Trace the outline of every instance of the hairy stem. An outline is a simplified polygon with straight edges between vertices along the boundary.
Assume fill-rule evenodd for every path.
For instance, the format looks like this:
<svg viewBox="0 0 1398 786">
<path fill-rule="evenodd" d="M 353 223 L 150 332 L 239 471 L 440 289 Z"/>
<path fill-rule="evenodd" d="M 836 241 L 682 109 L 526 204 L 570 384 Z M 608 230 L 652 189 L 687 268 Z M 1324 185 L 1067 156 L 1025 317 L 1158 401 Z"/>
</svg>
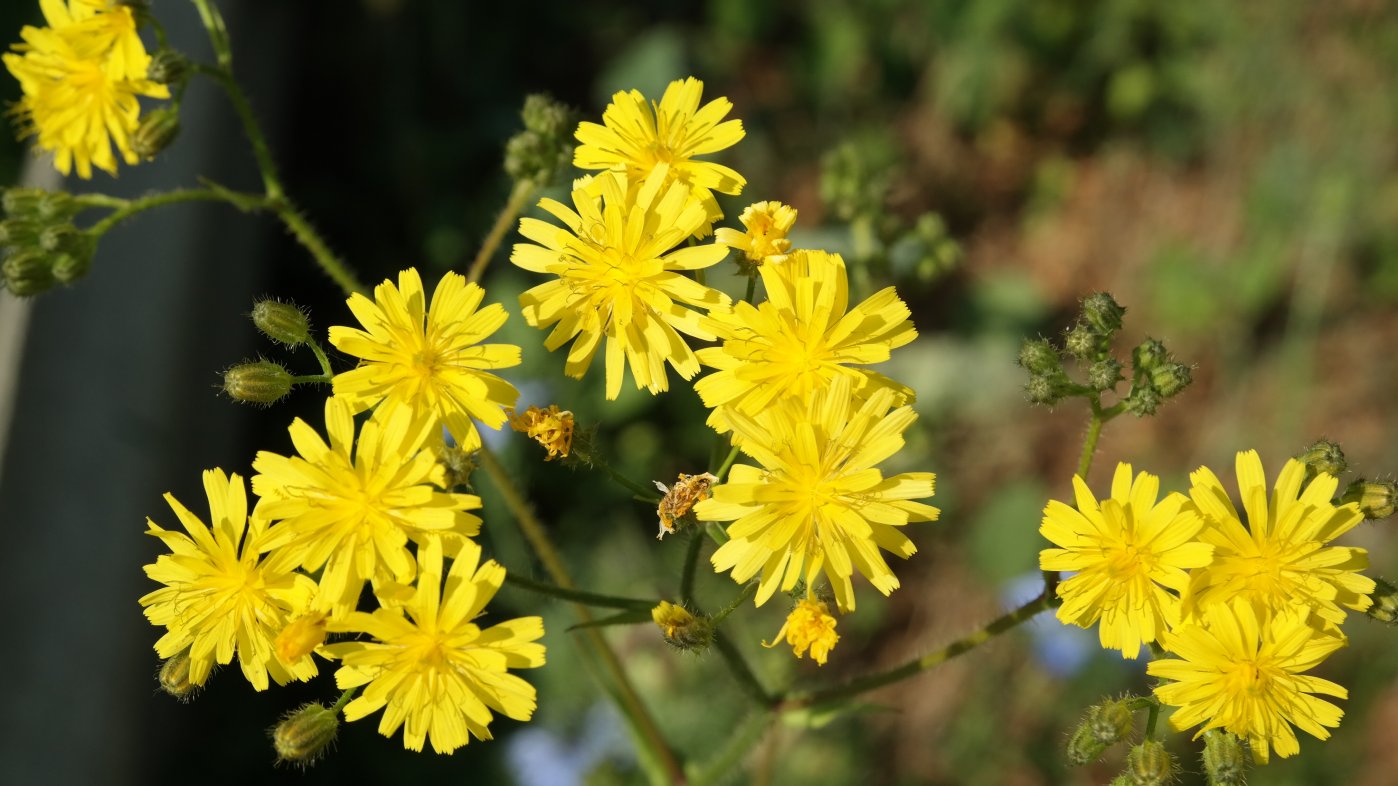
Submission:
<svg viewBox="0 0 1398 786">
<path fill-rule="evenodd" d="M 467 277 L 468 282 L 475 283 L 479 282 L 485 270 L 506 234 L 537 188 L 532 181 L 525 179 L 516 182 L 503 208 L 489 231 L 468 270 Z"/>
<path fill-rule="evenodd" d="M 703 542 L 703 537 L 697 530 L 692 532 L 689 537 L 682 572 L 680 595 L 681 600 L 688 606 L 692 606 L 694 602 L 693 589 L 697 571 L 697 566 Z"/>
<path fill-rule="evenodd" d="M 520 589 L 585 605 L 617 609 L 650 611 L 660 602 L 655 600 L 621 597 L 563 587 L 527 579 L 508 571 L 505 578 L 506 584 Z"/>
</svg>

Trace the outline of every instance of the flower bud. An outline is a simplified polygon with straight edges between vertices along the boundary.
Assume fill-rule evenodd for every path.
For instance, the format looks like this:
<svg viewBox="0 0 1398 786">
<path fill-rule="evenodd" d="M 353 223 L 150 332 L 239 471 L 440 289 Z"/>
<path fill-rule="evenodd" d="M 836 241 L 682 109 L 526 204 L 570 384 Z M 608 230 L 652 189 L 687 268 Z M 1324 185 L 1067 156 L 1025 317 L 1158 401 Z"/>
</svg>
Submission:
<svg viewBox="0 0 1398 786">
<path fill-rule="evenodd" d="M 180 123 L 178 111 L 172 107 L 161 107 L 151 111 L 144 116 L 130 140 L 131 150 L 143 159 L 151 159 L 164 150 L 175 140 L 180 130 Z"/>
<path fill-rule="evenodd" d="M 79 231 L 70 224 L 54 224 L 45 227 L 40 231 L 37 238 L 39 247 L 45 251 L 53 253 L 70 249 L 75 244 L 79 241 Z"/>
<path fill-rule="evenodd" d="M 310 327 L 308 318 L 305 312 L 293 303 L 285 303 L 272 299 L 264 299 L 255 302 L 251 312 L 251 319 L 259 331 L 272 340 L 290 346 L 295 346 L 306 343 L 310 340 Z"/>
<path fill-rule="evenodd" d="M 1192 374 L 1189 368 L 1182 364 L 1170 362 L 1157 366 L 1148 373 L 1152 387 L 1159 393 L 1162 399 L 1167 399 L 1176 395 L 1192 382 Z"/>
<path fill-rule="evenodd" d="M 285 716 L 271 731 L 273 745 L 280 761 L 293 763 L 308 767 L 321 757 L 336 737 L 340 723 L 337 712 L 318 703 L 309 703 Z"/>
<path fill-rule="evenodd" d="M 66 192 L 59 192 L 41 191 L 39 197 L 34 206 L 33 214 L 40 219 L 51 222 L 68 220 L 78 212 L 78 208 L 71 195 Z"/>
<path fill-rule="evenodd" d="M 1348 468 L 1347 461 L 1340 446 L 1336 443 L 1328 440 L 1318 440 L 1308 447 L 1300 454 L 1294 458 L 1307 466 L 1311 477 L 1322 472 L 1337 477 L 1343 474 Z"/>
<path fill-rule="evenodd" d="M 162 48 L 153 55 L 148 66 L 147 76 L 149 80 L 158 84 L 169 85 L 184 81 L 189 74 L 190 62 L 182 53 L 170 48 Z"/>
<path fill-rule="evenodd" d="M 1209 786 L 1244 786 L 1246 779 L 1247 761 L 1242 740 L 1236 735 L 1220 729 L 1212 729 L 1204 733 L 1204 747 L 1201 757 Z"/>
<path fill-rule="evenodd" d="M 663 637 L 668 644 L 680 650 L 698 652 L 708 647 L 712 640 L 713 631 L 712 626 L 707 617 L 696 617 L 683 607 L 662 600 L 652 611 L 652 619 L 661 630 Z"/>
<path fill-rule="evenodd" d="M 1064 348 L 1069 355 L 1081 359 L 1090 359 L 1095 357 L 1105 350 L 1105 343 L 1102 339 L 1102 335 L 1080 320 L 1066 332 L 1064 340 Z"/>
<path fill-rule="evenodd" d="M 197 694 L 200 687 L 190 682 L 190 662 L 189 651 L 185 650 L 163 662 L 157 676 L 159 686 L 165 693 L 182 702 L 191 701 Z"/>
<path fill-rule="evenodd" d="M 231 367 L 224 374 L 224 391 L 235 400 L 248 403 L 270 404 L 287 395 L 292 387 L 292 378 L 287 370 L 275 362 L 260 360 Z"/>
<path fill-rule="evenodd" d="M 1375 520 L 1387 518 L 1393 515 L 1398 501 L 1398 485 L 1391 481 L 1371 481 L 1360 478 L 1350 483 L 1340 498 L 1341 504 L 1356 502 L 1366 519 Z"/>
<path fill-rule="evenodd" d="M 1125 309 L 1115 301 L 1109 293 L 1100 292 L 1087 296 L 1082 302 L 1082 316 L 1084 321 L 1104 337 L 1109 337 L 1121 329 Z"/>
<path fill-rule="evenodd" d="M 50 262 L 45 255 L 37 251 L 27 251 L 7 256 L 0 268 L 6 288 L 14 295 L 20 297 L 33 297 L 50 289 L 55 285 L 55 280 Z"/>
<path fill-rule="evenodd" d="M 1051 343 L 1043 339 L 1030 340 L 1026 339 L 1023 344 L 1018 359 L 1018 364 L 1033 374 L 1051 374 L 1062 371 L 1061 359 Z"/>
<path fill-rule="evenodd" d="M 42 230 L 42 226 L 27 218 L 8 218 L 0 222 L 0 248 L 5 248 L 19 250 L 32 249 L 39 246 L 39 237 Z"/>
<path fill-rule="evenodd" d="M 1025 388 L 1029 401 L 1034 404 L 1048 406 L 1053 406 L 1067 396 L 1069 392 L 1067 376 L 1061 373 L 1055 374 L 1036 374 L 1031 376 Z"/>
<path fill-rule="evenodd" d="M 0 205 L 7 216 L 12 217 L 36 213 L 40 201 L 47 192 L 40 189 L 15 187 L 5 190 L 0 198 Z"/>
<path fill-rule="evenodd" d="M 1101 392 L 1113 389 L 1123 378 L 1121 372 L 1121 363 L 1115 359 L 1110 357 L 1093 363 L 1088 369 L 1086 379 L 1088 386 L 1094 390 Z"/>
<path fill-rule="evenodd" d="M 1149 372 L 1168 360 L 1168 352 L 1162 342 L 1152 338 L 1149 338 L 1132 350 L 1132 363 L 1135 370 L 1140 373 Z"/>
<path fill-rule="evenodd" d="M 1161 396 L 1152 386 L 1135 387 L 1126 400 L 1126 410 L 1139 417 L 1154 415 L 1162 402 Z"/>
<path fill-rule="evenodd" d="M 52 273 L 55 280 L 64 285 L 70 285 L 88 274 L 91 267 L 92 257 L 90 253 L 72 252 L 74 253 L 61 253 L 52 258 Z"/>
<path fill-rule="evenodd" d="M 1371 594 L 1372 606 L 1366 611 L 1370 617 L 1390 625 L 1398 624 L 1398 588 L 1384 579 L 1375 577 L 1376 588 Z"/>
<path fill-rule="evenodd" d="M 566 137 L 571 129 L 572 121 L 572 114 L 566 106 L 545 94 L 532 94 L 527 96 L 521 112 L 521 119 L 526 130 L 547 137 Z"/>
<path fill-rule="evenodd" d="M 1125 775 L 1129 777 L 1133 786 L 1164 786 L 1173 780 L 1176 768 L 1173 756 L 1165 750 L 1163 744 L 1154 740 L 1146 740 L 1130 750 L 1127 756 Z"/>
<path fill-rule="evenodd" d="M 1104 701 L 1091 707 L 1071 737 L 1067 750 L 1068 759 L 1075 765 L 1084 765 L 1097 759 L 1106 748 L 1127 738 L 1131 733 L 1134 722 L 1134 714 L 1126 699 Z"/>
</svg>

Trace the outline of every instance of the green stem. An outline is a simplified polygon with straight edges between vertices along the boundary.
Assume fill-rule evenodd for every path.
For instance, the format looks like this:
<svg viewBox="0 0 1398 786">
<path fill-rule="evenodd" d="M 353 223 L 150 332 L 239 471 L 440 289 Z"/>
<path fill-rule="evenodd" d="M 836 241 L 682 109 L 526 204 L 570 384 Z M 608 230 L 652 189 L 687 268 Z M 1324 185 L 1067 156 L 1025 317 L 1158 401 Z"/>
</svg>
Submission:
<svg viewBox="0 0 1398 786">
<path fill-rule="evenodd" d="M 1155 739 L 1156 728 L 1161 706 L 1158 701 L 1153 701 L 1148 707 L 1148 713 L 1145 734 L 1146 739 Z"/>
<path fill-rule="evenodd" d="M 753 701 L 760 706 L 770 708 L 775 703 L 758 680 L 727 635 L 721 631 L 715 629 L 713 643 L 725 663 L 740 685 Z"/>
<path fill-rule="evenodd" d="M 322 238 L 292 203 L 285 196 L 273 198 L 269 197 L 269 205 L 301 245 L 309 252 L 325 273 L 331 277 L 347 295 L 367 292 L 366 287 L 358 280 L 345 263 L 332 252 Z"/>
<path fill-rule="evenodd" d="M 119 200 L 120 206 L 88 228 L 88 232 L 98 236 L 104 234 L 119 223 L 147 210 L 167 205 L 200 201 L 221 201 L 228 202 L 241 210 L 248 209 L 249 204 L 260 204 L 260 197 L 239 192 L 222 192 L 209 189 L 180 189 L 129 200 Z"/>
<path fill-rule="evenodd" d="M 683 566 L 680 593 L 681 600 L 687 605 L 692 606 L 694 601 L 693 591 L 697 570 L 697 566 L 703 541 L 702 535 L 697 531 L 692 531 L 689 538 Z"/>
<path fill-rule="evenodd" d="M 360 688 L 356 686 L 344 690 L 332 708 L 332 712 L 339 714 L 343 709 L 353 698 Z"/>
<path fill-rule="evenodd" d="M 705 525 L 705 532 L 716 544 L 721 545 L 727 543 L 730 539 L 722 526 L 717 522 L 707 522 Z"/>
<path fill-rule="evenodd" d="M 505 583 L 514 587 L 543 595 L 562 599 L 585 605 L 630 610 L 641 610 L 648 611 L 658 605 L 659 601 L 615 596 L 563 587 L 527 579 L 508 571 L 505 578 Z"/>
<path fill-rule="evenodd" d="M 717 626 L 755 593 L 759 585 L 756 581 L 748 583 L 726 607 L 710 618 L 713 625 Z"/>
<path fill-rule="evenodd" d="M 734 463 L 739 453 L 738 446 L 733 446 L 730 450 L 722 463 L 714 474 L 718 478 L 717 482 L 721 483 L 724 479 Z"/>
<path fill-rule="evenodd" d="M 293 385 L 302 384 L 329 384 L 332 378 L 328 375 L 303 375 L 290 377 Z"/>
<path fill-rule="evenodd" d="M 328 378 L 333 378 L 334 374 L 328 358 L 326 354 L 316 341 L 310 339 L 307 343 L 314 354 L 322 370 L 322 373 Z"/>
<path fill-rule="evenodd" d="M 610 478 L 624 488 L 631 492 L 641 501 L 645 501 L 654 504 L 659 504 L 661 497 L 657 495 L 658 488 L 648 488 L 625 477 L 612 468 L 608 463 L 594 454 L 591 458 L 593 464 L 600 467 L 608 474 Z"/>
<path fill-rule="evenodd" d="M 596 628 L 582 628 L 582 635 L 611 678 L 620 708 L 631 724 L 634 735 L 661 766 L 673 784 L 685 784 L 685 776 L 679 762 L 644 705 L 616 655 Z M 563 589 L 574 590 L 574 585 L 559 553 L 527 501 L 491 451 L 483 447 L 477 454 L 481 466 L 492 479 L 506 506 L 514 516 L 516 522 L 555 584 Z M 582 624 L 592 622 L 593 618 L 587 606 L 573 602 L 574 613 Z"/>
<path fill-rule="evenodd" d="M 1091 415 L 1076 474 L 1079 478 L 1086 479 L 1092 463 L 1103 425 L 1105 421 L 1098 399 L 1094 398 L 1089 400 L 1091 408 Z"/>
<path fill-rule="evenodd" d="M 692 786 L 710 786 L 726 781 L 729 774 L 757 744 L 763 740 L 766 730 L 774 718 L 773 713 L 762 711 L 751 715 L 734 729 L 725 743 L 702 768 L 694 771 L 691 780 Z"/>
<path fill-rule="evenodd" d="M 754 304 L 754 299 L 756 290 L 757 274 L 754 272 L 753 274 L 748 276 L 744 298 L 744 301 L 750 304 Z"/>
<path fill-rule="evenodd" d="M 984 643 L 1032 618 L 1056 604 L 1048 592 L 992 621 L 984 627 L 933 652 L 886 671 L 857 678 L 841 686 L 811 691 L 795 692 L 779 706 L 779 710 L 786 711 L 833 703 L 909 678 L 941 664 Z"/>
<path fill-rule="evenodd" d="M 525 179 L 516 182 L 506 203 L 485 238 L 467 273 L 468 282 L 475 283 L 479 282 L 485 270 L 506 234 L 535 191 L 535 185 L 532 181 Z"/>
<path fill-rule="evenodd" d="M 226 69 L 231 66 L 232 56 L 229 38 L 223 18 L 216 6 L 209 0 L 192 0 L 198 10 L 203 24 L 207 32 L 219 66 Z"/>
</svg>

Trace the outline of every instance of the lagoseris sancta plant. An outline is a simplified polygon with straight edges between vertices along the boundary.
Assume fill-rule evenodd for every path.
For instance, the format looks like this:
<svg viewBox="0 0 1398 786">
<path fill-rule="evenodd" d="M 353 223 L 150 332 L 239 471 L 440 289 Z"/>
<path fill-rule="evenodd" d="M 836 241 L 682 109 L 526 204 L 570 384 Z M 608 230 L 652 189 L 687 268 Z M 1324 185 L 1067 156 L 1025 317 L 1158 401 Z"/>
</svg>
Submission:
<svg viewBox="0 0 1398 786">
<path fill-rule="evenodd" d="M 159 16 L 182 10 L 114 0 L 40 0 L 44 26 L 22 28 L 3 62 L 23 93 L 13 112 L 19 132 L 64 175 L 118 174 L 176 143 L 181 98 L 190 80 L 211 79 L 236 104 L 266 188 L 243 194 L 209 182 L 138 198 L 13 188 L 5 193 L 3 285 L 16 298 L 80 283 L 105 233 L 135 214 L 183 201 L 208 200 L 261 211 L 284 225 L 347 298 L 323 332 L 294 304 L 267 299 L 253 306 L 254 325 L 290 353 L 306 349 L 320 368 L 297 374 L 275 358 L 225 368 L 225 392 L 234 401 L 270 405 L 303 386 L 324 396 L 323 419 L 285 421 L 290 443 L 265 446 L 248 465 L 203 469 L 204 500 L 154 499 L 147 530 L 166 550 L 144 569 L 153 586 L 137 600 L 153 627 L 162 688 L 185 701 L 210 679 L 245 679 L 253 691 L 313 680 L 327 700 L 291 709 L 272 732 L 278 757 L 305 765 L 327 754 L 340 724 L 377 716 L 377 731 L 412 750 L 445 754 L 491 737 L 497 715 L 525 722 L 551 697 L 530 683 L 530 672 L 577 652 L 557 643 L 570 636 L 598 663 L 655 783 L 715 782 L 739 761 L 666 741 L 651 714 L 664 698 L 640 697 L 598 623 L 654 625 L 681 667 L 714 656 L 749 694 L 765 725 L 807 707 L 841 707 L 868 691 L 915 676 L 1042 613 L 1096 632 L 1103 649 L 1146 661 L 1153 689 L 1093 706 L 1070 739 L 1064 762 L 1089 763 L 1118 743 L 1130 748 L 1116 783 L 1166 783 L 1180 767 L 1161 744 L 1172 729 L 1200 741 L 1203 771 L 1212 784 L 1240 784 L 1246 763 L 1304 754 L 1301 736 L 1325 741 L 1341 724 L 1347 687 L 1315 674 L 1363 614 L 1393 622 L 1398 591 L 1368 575 L 1366 550 L 1344 542 L 1358 523 L 1393 513 L 1394 486 L 1365 480 L 1340 489 L 1346 466 L 1338 446 L 1320 441 L 1297 456 L 1263 456 L 1240 445 L 1231 473 L 1193 467 L 1188 486 L 1163 487 L 1159 475 L 1121 462 L 1106 489 L 1086 482 L 1103 426 L 1121 414 L 1149 417 L 1191 382 L 1191 367 L 1149 339 L 1120 359 L 1112 353 L 1126 311 L 1107 293 L 1090 293 L 1063 340 L 1027 339 L 1019 358 L 1034 405 L 1082 399 L 1091 416 L 1077 471 L 1045 505 L 1037 537 L 1027 521 L 1020 536 L 1039 544 L 1044 586 L 1036 597 L 936 652 L 829 687 L 763 685 L 747 660 L 775 654 L 736 647 L 731 619 L 775 600 L 790 613 L 761 645 L 826 667 L 866 633 L 843 620 L 900 589 L 899 566 L 917 558 L 919 534 L 940 525 L 934 472 L 889 470 L 916 418 L 917 390 L 879 370 L 900 349 L 920 339 L 909 306 L 892 286 L 861 297 L 841 254 L 797 242 L 798 213 L 777 194 L 759 194 L 734 220 L 716 197 L 744 195 L 748 179 L 720 161 L 746 134 L 729 99 L 708 97 L 698 77 L 675 78 L 658 97 L 624 89 L 591 120 L 537 95 L 524 102 L 524 129 L 505 149 L 515 190 L 471 268 L 427 277 L 412 266 L 370 288 L 321 239 L 288 193 L 233 71 L 228 32 L 213 0 L 191 2 L 208 31 L 212 61 L 145 44 L 143 29 L 164 42 Z M 577 587 L 547 527 L 483 438 L 506 427 L 539 446 L 530 455 L 615 481 L 618 502 L 654 506 L 659 532 L 651 558 L 681 565 L 668 598 L 619 599 Z M 643 484 L 621 476 L 566 401 L 520 408 L 517 370 L 524 356 L 558 351 L 561 377 L 601 376 L 606 403 L 630 386 L 657 397 L 691 384 L 717 448 L 712 464 Z M 489 617 L 487 607 L 504 584 L 574 604 L 580 627 L 546 631 L 541 616 Z M 507 574 L 481 534 L 516 526 L 548 575 L 547 582 Z M 518 300 L 494 298 L 477 282 L 500 246 L 531 281 Z M 733 580 L 732 593 L 707 614 L 694 595 L 694 571 L 712 542 L 708 564 Z M 741 299 L 706 282 L 705 274 L 727 265 L 747 282 Z M 518 346 L 497 337 L 511 318 L 544 332 Z M 485 507 L 476 485 L 491 484 L 504 509 Z M 629 609 L 623 620 L 598 621 L 591 607 Z M 557 199 L 536 195 L 574 166 Z M 559 383 L 564 398 L 585 388 Z"/>
</svg>

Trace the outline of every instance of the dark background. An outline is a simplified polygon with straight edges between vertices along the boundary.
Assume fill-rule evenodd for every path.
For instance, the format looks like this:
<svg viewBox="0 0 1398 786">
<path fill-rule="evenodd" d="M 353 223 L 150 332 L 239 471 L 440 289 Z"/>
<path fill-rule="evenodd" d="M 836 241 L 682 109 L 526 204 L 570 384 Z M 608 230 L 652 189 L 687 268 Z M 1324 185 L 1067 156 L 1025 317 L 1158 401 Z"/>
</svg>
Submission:
<svg viewBox="0 0 1398 786">
<path fill-rule="evenodd" d="M 912 528 L 921 553 L 897 569 L 904 587 L 886 602 L 861 588 L 859 614 L 840 620 L 841 641 L 825 669 L 757 645 L 781 625 L 780 603 L 734 615 L 732 633 L 767 684 L 829 681 L 904 661 L 992 618 L 1013 593 L 1034 593 L 1038 511 L 1049 497 L 1067 498 L 1085 414 L 1078 403 L 1051 412 L 1024 404 L 1014 357 L 1023 336 L 1061 332 L 1084 293 L 1107 288 L 1129 309 L 1121 350 L 1152 334 L 1195 367 L 1196 384 L 1154 420 L 1110 423 L 1091 480 L 1101 490 L 1119 459 L 1157 473 L 1176 488 L 1203 462 L 1230 481 L 1233 452 L 1257 447 L 1273 477 L 1285 458 L 1319 435 L 1340 441 L 1361 474 L 1389 477 L 1398 461 L 1394 435 L 1398 282 L 1398 90 L 1398 18 L 1388 2 L 1246 2 L 1219 7 L 1134 0 L 933 2 L 481 3 L 325 0 L 225 3 L 238 71 L 268 132 L 290 193 L 367 282 L 416 264 L 430 281 L 445 269 L 464 270 L 510 188 L 499 163 L 525 94 L 547 91 L 596 120 L 613 90 L 635 87 L 656 98 L 669 80 L 693 74 L 733 101 L 749 135 L 722 158 L 748 177 L 748 191 L 724 204 L 731 222 L 747 202 L 780 198 L 801 210 L 796 245 L 843 252 L 856 272 L 856 298 L 891 280 L 910 303 L 922 338 L 882 370 L 918 390 L 921 419 L 891 469 L 935 470 L 943 522 Z M 217 395 L 220 369 L 262 353 L 311 370 L 315 361 L 262 343 L 244 317 L 255 297 L 272 293 L 309 307 L 317 327 L 351 323 L 339 293 L 267 217 L 241 215 L 222 205 L 189 205 L 144 215 L 106 236 L 89 278 L 26 304 L 0 296 L 0 322 L 21 352 L 0 363 L 0 402 L 12 406 L 0 467 L 1 594 L 8 606 L 0 783 L 441 783 L 627 783 L 639 777 L 620 726 L 578 661 L 565 609 L 506 589 L 490 613 L 546 615 L 549 667 L 523 674 L 541 690 L 534 722 L 495 721 L 496 739 L 444 756 L 410 753 L 375 733 L 378 715 L 345 727 L 335 752 L 308 772 L 276 767 L 263 730 L 299 702 L 335 698 L 329 679 L 256 694 L 228 668 L 190 705 L 155 692 L 154 630 L 135 601 L 153 587 L 139 569 L 159 552 L 142 519 L 173 523 L 163 491 L 200 510 L 199 469 L 216 466 L 247 476 L 257 449 L 289 450 L 285 427 L 298 414 L 319 425 L 322 394 L 304 389 L 271 409 L 242 408 Z M 768 764 L 775 784 L 1102 784 L 1120 768 L 1119 751 L 1092 768 L 1068 769 L 1058 749 L 1084 707 L 1109 693 L 1147 689 L 1141 671 L 1047 619 L 933 673 L 869 696 L 870 709 L 813 729 L 779 726 L 734 782 L 757 781 Z M 692 389 L 603 403 L 600 367 L 576 384 L 517 313 L 515 295 L 533 282 L 500 256 L 486 279 L 487 298 L 516 312 L 501 336 L 524 347 L 525 365 L 510 374 L 529 403 L 557 403 L 600 427 L 602 443 L 629 477 L 668 479 L 704 465 L 712 443 Z M 673 595 L 683 540 L 653 541 L 654 513 L 600 480 L 540 462 L 537 449 L 508 434 L 499 443 L 586 586 L 625 595 Z M 1301 756 L 1254 773 L 1252 784 L 1389 784 L 1398 768 L 1398 667 L 1391 630 L 1361 618 L 1346 626 L 1354 641 L 1319 670 L 1351 688 L 1344 723 L 1329 743 L 1303 738 Z M 703 758 L 747 712 L 742 695 L 713 660 L 676 656 L 641 625 L 608 633 L 680 753 Z M 885 214 L 905 226 L 934 210 L 962 253 L 958 266 L 931 272 L 905 242 L 885 266 L 862 267 L 856 237 L 820 198 L 821 156 L 843 143 L 889 172 Z M 259 181 L 234 117 L 212 85 L 196 81 L 184 102 L 182 139 L 159 160 L 68 188 L 131 195 L 213 177 L 230 187 L 256 189 Z M 485 482 L 485 548 L 513 571 L 540 574 Z M 176 45 L 200 60 L 211 57 L 192 6 L 167 0 L 155 6 Z M 1398 573 L 1392 522 L 1361 526 L 1346 542 L 1369 547 L 1376 575 Z M 17 182 L 28 156 L 7 138 L 0 146 L 5 182 Z M 0 10 L 10 42 L 38 10 L 18 1 Z M 701 582 L 701 598 L 717 607 L 734 591 L 726 576 Z M 1175 735 L 1188 783 L 1200 780 L 1193 745 Z"/>
</svg>

